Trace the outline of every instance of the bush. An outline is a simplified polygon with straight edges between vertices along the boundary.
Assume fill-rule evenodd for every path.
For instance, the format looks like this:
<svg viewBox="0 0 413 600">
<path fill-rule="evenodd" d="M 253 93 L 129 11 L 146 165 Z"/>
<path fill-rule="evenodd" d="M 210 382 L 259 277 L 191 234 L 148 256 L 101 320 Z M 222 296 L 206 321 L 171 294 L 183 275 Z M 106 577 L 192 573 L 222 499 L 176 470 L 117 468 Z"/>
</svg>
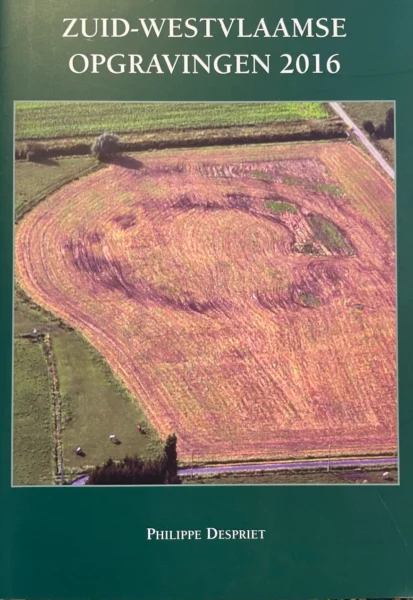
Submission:
<svg viewBox="0 0 413 600">
<path fill-rule="evenodd" d="M 385 123 L 381 123 L 376 127 L 375 132 L 375 134 L 374 135 L 376 139 L 384 139 L 384 138 L 388 137 L 386 133 L 386 128 Z"/>
<path fill-rule="evenodd" d="M 20 157 L 25 157 L 27 161 L 31 161 L 34 162 L 39 161 L 45 157 L 47 153 L 46 148 L 40 144 L 36 142 L 27 142 L 22 144 L 19 149 Z"/>
<path fill-rule="evenodd" d="M 102 466 L 95 467 L 90 473 L 88 481 L 88 485 L 124 485 L 163 484 L 166 480 L 166 467 L 164 458 L 157 460 L 143 460 L 137 456 L 132 457 L 126 456 L 123 460 L 116 462 L 110 459 Z"/>
<path fill-rule="evenodd" d="M 91 470 L 88 481 L 88 485 L 121 485 L 180 484 L 181 481 L 178 475 L 177 450 L 177 438 L 175 434 L 170 434 L 166 440 L 163 453 L 157 460 L 145 460 L 136 455 L 132 457 L 128 456 L 121 460 L 116 462 L 109 458 L 102 466 L 98 466 Z"/>
<path fill-rule="evenodd" d="M 385 122 L 386 133 L 387 137 L 394 138 L 394 108 L 391 108 L 387 110 Z"/>
<path fill-rule="evenodd" d="M 108 158 L 112 155 L 117 153 L 119 149 L 119 138 L 115 134 L 109 133 L 102 133 L 96 140 L 92 146 L 91 149 L 92 154 L 99 160 L 104 160 Z"/>
<path fill-rule="evenodd" d="M 176 478 L 177 474 L 178 467 L 177 460 L 177 436 L 174 434 L 170 434 L 167 438 L 164 449 L 166 460 L 166 464 L 167 478 L 170 483 Z"/>
<path fill-rule="evenodd" d="M 372 121 L 370 120 L 365 120 L 363 123 L 363 127 L 366 132 L 371 135 L 374 135 L 375 131 L 375 127 Z"/>
<path fill-rule="evenodd" d="M 385 121 L 378 126 L 375 130 L 375 135 L 376 139 L 381 139 L 394 138 L 394 110 L 395 109 L 391 108 L 387 110 Z"/>
</svg>

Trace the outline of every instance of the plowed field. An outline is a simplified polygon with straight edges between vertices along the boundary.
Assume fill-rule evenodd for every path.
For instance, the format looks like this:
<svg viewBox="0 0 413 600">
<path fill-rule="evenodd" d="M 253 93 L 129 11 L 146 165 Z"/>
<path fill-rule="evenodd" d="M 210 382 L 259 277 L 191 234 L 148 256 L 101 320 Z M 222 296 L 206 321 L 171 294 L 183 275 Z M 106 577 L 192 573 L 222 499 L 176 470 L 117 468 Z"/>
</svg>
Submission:
<svg viewBox="0 0 413 600">
<path fill-rule="evenodd" d="M 380 454 L 397 450 L 396 421 L 394 189 L 365 156 L 347 142 L 166 151 L 119 159 L 117 163 L 61 188 L 27 214 L 18 225 L 16 235 L 16 274 L 19 284 L 37 302 L 79 329 L 98 349 L 136 397 L 161 436 L 177 432 L 181 461 L 203 461 L 328 455 Z"/>
</svg>

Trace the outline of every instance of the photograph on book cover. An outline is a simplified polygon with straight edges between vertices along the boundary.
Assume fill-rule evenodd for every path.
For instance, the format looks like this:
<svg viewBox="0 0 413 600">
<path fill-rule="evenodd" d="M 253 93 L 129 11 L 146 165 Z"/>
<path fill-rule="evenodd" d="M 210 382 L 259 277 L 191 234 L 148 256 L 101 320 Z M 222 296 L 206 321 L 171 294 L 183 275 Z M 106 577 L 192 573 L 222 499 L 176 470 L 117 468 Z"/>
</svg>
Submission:
<svg viewBox="0 0 413 600">
<path fill-rule="evenodd" d="M 312 484 L 398 484 L 398 426 L 396 338 L 394 139 L 394 101 L 347 102 L 177 103 L 15 101 L 14 364 L 12 486 L 177 484 Z"/>
</svg>

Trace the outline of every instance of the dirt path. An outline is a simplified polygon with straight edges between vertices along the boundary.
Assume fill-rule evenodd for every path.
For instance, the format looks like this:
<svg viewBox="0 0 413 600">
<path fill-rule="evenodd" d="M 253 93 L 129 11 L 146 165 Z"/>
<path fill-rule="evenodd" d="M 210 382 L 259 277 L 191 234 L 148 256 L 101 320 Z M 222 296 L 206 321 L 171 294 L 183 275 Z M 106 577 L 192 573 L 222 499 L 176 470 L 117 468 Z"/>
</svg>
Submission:
<svg viewBox="0 0 413 600">
<path fill-rule="evenodd" d="M 333 109 L 343 120 L 347 125 L 351 127 L 355 134 L 361 142 L 366 148 L 373 157 L 380 165 L 385 172 L 394 180 L 395 178 L 395 172 L 388 164 L 367 137 L 348 115 L 343 109 L 337 102 L 330 102 L 330 105 Z"/>
</svg>

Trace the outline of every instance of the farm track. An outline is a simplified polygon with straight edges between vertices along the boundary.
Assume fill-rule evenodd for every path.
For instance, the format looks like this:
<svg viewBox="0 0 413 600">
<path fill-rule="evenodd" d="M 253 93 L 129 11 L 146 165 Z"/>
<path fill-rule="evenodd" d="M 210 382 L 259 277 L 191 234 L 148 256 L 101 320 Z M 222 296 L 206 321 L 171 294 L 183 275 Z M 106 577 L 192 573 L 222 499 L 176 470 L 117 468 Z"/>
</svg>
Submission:
<svg viewBox="0 0 413 600">
<path fill-rule="evenodd" d="M 177 473 L 182 477 L 201 476 L 219 474 L 227 474 L 270 471 L 289 471 L 310 469 L 311 470 L 321 470 L 340 468 L 371 468 L 397 466 L 398 460 L 396 457 L 373 457 L 369 458 L 339 458 L 332 460 L 325 459 L 321 460 L 311 461 L 306 460 L 293 462 L 289 461 L 259 464 L 229 465 L 224 465 L 203 467 L 199 467 L 180 469 Z"/>
<path fill-rule="evenodd" d="M 16 271 L 18 282 L 34 300 L 83 332 L 137 397 L 162 438 L 172 431 L 178 433 L 180 460 L 190 462 L 193 452 L 200 461 L 279 457 L 326 456 L 331 445 L 332 456 L 392 452 L 397 448 L 396 433 L 394 242 L 394 193 L 392 187 L 352 145 L 341 143 L 308 144 L 224 149 L 172 151 L 139 157 L 143 164 L 129 159 L 62 188 L 26 215 L 18 226 L 16 236 Z M 343 233 L 347 242 L 334 248 L 314 236 L 308 217 L 321 214 Z M 276 214 L 267 205 L 275 200 L 293 205 L 295 212 Z M 311 254 L 296 250 L 311 244 Z"/>
</svg>

